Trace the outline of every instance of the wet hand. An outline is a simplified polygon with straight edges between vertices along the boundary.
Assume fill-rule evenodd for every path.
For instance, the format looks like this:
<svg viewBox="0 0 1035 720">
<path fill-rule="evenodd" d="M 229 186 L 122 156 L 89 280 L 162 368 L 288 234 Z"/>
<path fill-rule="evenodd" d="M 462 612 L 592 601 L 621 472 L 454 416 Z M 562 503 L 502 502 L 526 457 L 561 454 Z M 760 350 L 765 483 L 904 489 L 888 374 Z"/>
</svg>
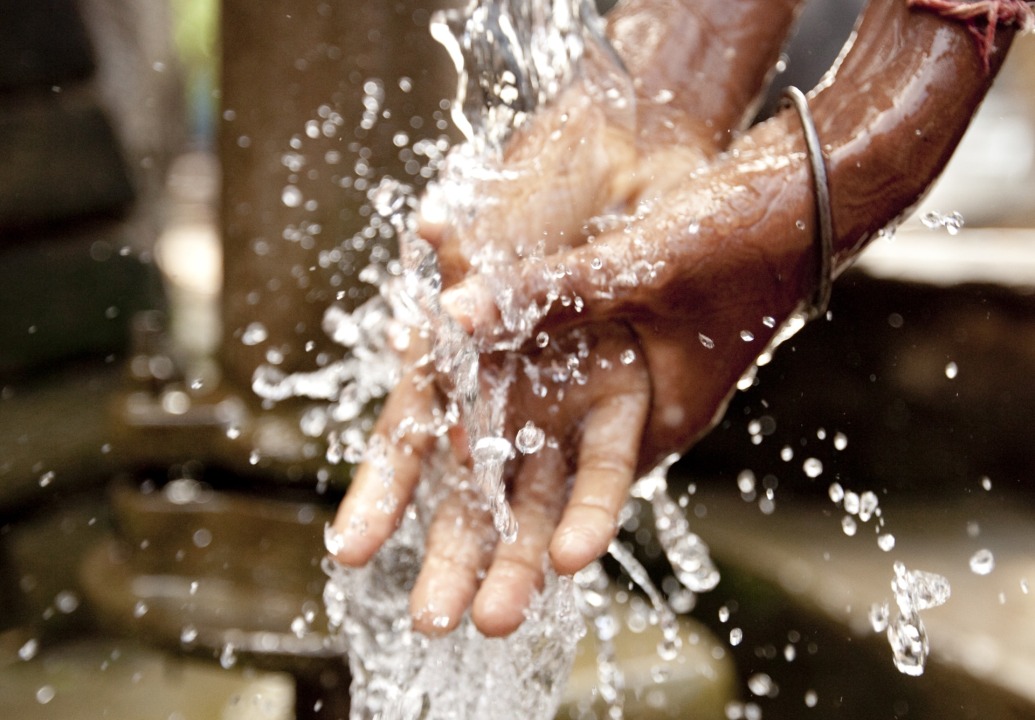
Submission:
<svg viewBox="0 0 1035 720">
<path fill-rule="evenodd" d="M 442 298 L 460 323 L 488 348 L 512 339 L 530 338 L 516 352 L 485 354 L 483 372 L 491 374 L 508 362 L 526 363 L 511 390 L 504 436 L 512 438 L 530 420 L 550 439 L 538 453 L 521 456 L 508 467 L 510 499 L 521 526 L 516 544 L 498 544 L 482 501 L 462 478 L 431 523 L 423 568 L 410 600 L 416 628 L 437 634 L 453 628 L 468 605 L 480 630 L 503 635 L 517 627 L 532 591 L 541 583 L 544 554 L 559 572 L 574 572 L 606 550 L 631 480 L 668 454 L 684 450 L 714 423 L 744 372 L 811 292 L 817 276 L 812 182 L 797 118 L 785 113 L 741 135 L 742 126 L 778 55 L 798 2 L 747 0 L 735 4 L 714 1 L 622 6 L 609 19 L 611 34 L 634 80 L 635 123 L 577 86 L 512 140 L 503 161 L 514 181 L 487 181 L 461 215 L 424 217 L 424 233 L 438 248 L 448 289 Z M 911 15 L 897 0 L 874 0 L 835 81 L 813 97 L 813 113 L 825 147 L 834 201 L 837 263 L 842 266 L 881 228 L 914 202 L 941 168 L 988 83 L 963 31 L 929 17 Z M 348 538 L 337 558 L 347 564 L 364 564 L 392 532 L 438 440 L 429 430 L 442 410 L 432 377 L 415 367 L 388 400 L 375 432 L 386 438 L 384 457 L 360 468 L 334 524 Z M 539 399 L 531 380 L 566 357 L 583 340 L 608 367 L 588 367 L 584 384 L 558 381 Z M 924 127 L 924 143 L 908 160 L 914 171 L 901 172 L 902 141 L 868 132 L 877 117 L 891 129 Z M 953 89 L 943 102 L 906 102 L 912 92 L 947 77 Z M 538 307 L 523 325 L 500 309 Z M 936 58 L 924 51 L 937 37 L 951 48 Z M 458 466 L 467 462 L 464 438 L 454 438 Z M 541 332 L 551 341 L 545 349 L 533 343 Z M 885 93 L 872 93 L 876 77 Z"/>
</svg>

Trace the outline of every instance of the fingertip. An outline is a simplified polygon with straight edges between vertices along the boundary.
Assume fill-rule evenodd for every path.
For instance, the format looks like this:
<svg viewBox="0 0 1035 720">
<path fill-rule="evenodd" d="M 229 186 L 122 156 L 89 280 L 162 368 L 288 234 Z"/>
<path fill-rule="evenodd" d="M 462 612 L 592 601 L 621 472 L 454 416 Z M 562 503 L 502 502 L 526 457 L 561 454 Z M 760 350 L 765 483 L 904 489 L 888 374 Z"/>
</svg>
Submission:
<svg viewBox="0 0 1035 720">
<path fill-rule="evenodd" d="M 438 183 L 433 182 L 428 185 L 421 199 L 417 215 L 419 235 L 436 249 L 441 246 L 444 231 L 448 223 L 449 211 L 449 206 Z"/>
<path fill-rule="evenodd" d="M 581 570 L 604 554 L 617 531 L 617 526 L 608 514 L 601 508 L 582 506 L 568 509 L 552 539 L 549 550 L 551 561 L 557 573 L 564 575 L 571 575 Z"/>
<path fill-rule="evenodd" d="M 352 567 L 359 567 L 365 565 L 379 549 L 390 533 L 390 529 L 386 532 L 372 532 L 370 525 L 366 518 L 368 514 L 350 504 L 343 503 L 338 512 L 325 538 L 325 544 L 329 553 L 341 564 Z"/>
<path fill-rule="evenodd" d="M 476 334 L 479 330 L 490 331 L 495 328 L 500 317 L 491 293 L 480 277 L 474 276 L 450 288 L 442 293 L 440 298 L 443 309 L 469 334 Z"/>
<path fill-rule="evenodd" d="M 472 295 L 465 286 L 459 285 L 444 291 L 439 298 L 443 308 L 469 335 L 474 331 L 474 310 L 475 302 Z"/>
<path fill-rule="evenodd" d="M 461 616 L 440 611 L 432 605 L 415 606 L 411 604 L 410 612 L 413 630 L 429 637 L 442 637 L 455 630 L 459 624 Z"/>
<path fill-rule="evenodd" d="M 527 567 L 514 563 L 504 568 L 494 567 L 476 595 L 472 609 L 472 618 L 478 630 L 488 637 L 502 637 L 512 634 L 523 622 L 533 594 L 542 582 L 542 573 L 534 573 Z"/>
<path fill-rule="evenodd" d="M 519 605 L 514 605 L 506 598 L 495 592 L 479 593 L 472 609 L 472 618 L 479 631 L 487 637 L 503 637 L 508 636 L 518 629 L 525 619 L 525 611 L 528 605 L 527 601 Z"/>
<path fill-rule="evenodd" d="M 430 573 L 425 565 L 410 595 L 410 612 L 413 629 L 430 637 L 440 637 L 453 631 L 459 624 L 474 594 L 474 585 L 470 579 L 451 574 L 443 574 L 441 568 L 436 568 Z"/>
</svg>

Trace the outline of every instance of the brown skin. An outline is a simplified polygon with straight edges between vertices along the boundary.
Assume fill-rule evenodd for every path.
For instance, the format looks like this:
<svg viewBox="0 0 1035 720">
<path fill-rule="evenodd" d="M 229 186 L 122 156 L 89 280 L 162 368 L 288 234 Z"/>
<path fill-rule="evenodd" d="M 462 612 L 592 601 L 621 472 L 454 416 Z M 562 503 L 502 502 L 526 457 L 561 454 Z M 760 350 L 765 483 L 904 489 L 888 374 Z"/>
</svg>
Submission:
<svg viewBox="0 0 1035 720">
<path fill-rule="evenodd" d="M 788 111 L 737 136 L 792 24 L 798 3 L 788 0 L 646 1 L 624 4 L 609 18 L 609 30 L 635 81 L 638 99 L 635 135 L 612 108 L 588 101 L 578 85 L 510 143 L 504 165 L 527 172 L 517 180 L 481 186 L 475 214 L 444 224 L 424 223 L 423 233 L 439 250 L 448 289 L 442 299 L 462 324 L 479 339 L 501 337 L 492 288 L 511 290 L 518 306 L 544 302 L 550 290 L 585 303 L 581 311 L 557 301 L 535 329 L 551 335 L 549 348 L 528 347 L 508 357 L 545 373 L 581 340 L 594 346 L 586 383 L 549 386 L 545 399 L 536 396 L 525 372 L 519 372 L 508 409 L 507 437 L 531 419 L 556 443 L 511 465 L 508 496 L 522 528 L 514 545 L 496 543 L 483 511 L 470 502 L 447 501 L 430 527 L 425 562 L 410 599 L 416 628 L 436 635 L 452 629 L 469 606 L 477 627 L 492 636 L 516 630 L 533 590 L 541 585 L 544 554 L 559 573 L 575 572 L 605 552 L 632 480 L 668 454 L 685 450 L 716 422 L 735 386 L 774 333 L 762 317 L 784 321 L 811 295 L 817 274 L 812 182 L 798 118 Z M 1001 31 L 988 73 L 965 27 L 928 13 L 908 11 L 903 0 L 872 0 L 853 47 L 832 82 L 810 99 L 827 158 L 833 207 L 836 267 L 841 268 L 882 228 L 915 203 L 946 163 L 1002 61 L 1011 33 Z M 387 490 L 369 466 L 361 467 L 334 523 L 348 538 L 337 560 L 355 566 L 366 562 L 393 530 L 432 447 L 430 438 L 410 432 L 390 450 L 398 512 L 384 513 L 374 507 Z M 411 374 L 390 397 L 375 430 L 387 436 L 407 415 L 426 416 L 436 404 L 434 388 L 415 385 Z M 604 232 L 587 231 L 587 217 L 635 210 L 634 217 Z M 503 259 L 492 267 L 470 268 L 472 252 L 491 243 Z M 509 354 L 488 352 L 482 359 L 483 379 L 499 371 Z M 647 261 L 655 272 L 623 285 L 623 273 Z M 462 438 L 456 443 L 458 462 L 467 462 Z M 654 101 L 666 89 L 674 91 L 670 102 Z M 545 282 L 542 269 L 564 270 Z M 443 614 L 450 619 L 445 628 L 431 624 Z M 359 518 L 366 531 L 348 533 Z M 713 349 L 698 340 L 699 333 L 712 339 Z M 537 244 L 547 257 L 531 257 Z M 619 361 L 631 349 L 632 363 Z"/>
</svg>

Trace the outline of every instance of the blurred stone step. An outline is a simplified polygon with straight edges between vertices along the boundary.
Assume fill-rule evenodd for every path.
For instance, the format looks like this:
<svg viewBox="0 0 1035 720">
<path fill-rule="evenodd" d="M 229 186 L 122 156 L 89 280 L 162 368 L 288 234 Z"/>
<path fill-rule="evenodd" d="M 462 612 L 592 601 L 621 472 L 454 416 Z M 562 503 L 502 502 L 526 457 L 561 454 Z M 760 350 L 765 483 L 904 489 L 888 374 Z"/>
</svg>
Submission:
<svg viewBox="0 0 1035 720">
<path fill-rule="evenodd" d="M 16 229 L 42 225 L 49 226 L 83 216 L 115 216 L 125 210 L 134 198 L 134 191 L 114 132 L 105 114 L 88 95 L 71 93 L 68 98 L 64 91 L 40 97 L 6 96 L 0 106 L 0 186 L 0 240 Z"/>
<path fill-rule="evenodd" d="M 94 72 L 93 52 L 75 0 L 0 0 L 0 92 L 22 89 L 44 88 L 86 78 Z"/>
<path fill-rule="evenodd" d="M 82 639 L 29 653 L 31 638 L 23 643 L 1 643 L 5 655 L 0 661 L 0 705 L 4 717 L 22 720 L 53 720 L 57 718 L 74 718 L 78 720 L 290 720 L 294 718 L 294 689 L 292 679 L 284 674 L 221 668 L 214 663 L 160 653 L 131 641 L 104 639 Z"/>
<path fill-rule="evenodd" d="M 775 510 L 769 515 L 730 491 L 730 482 L 703 481 L 691 499 L 692 524 L 722 566 L 724 577 L 714 597 L 702 596 L 706 603 L 733 603 L 735 612 L 722 629 L 739 628 L 744 636 L 736 658 L 741 672 L 766 672 L 781 688 L 779 696 L 763 707 L 764 717 L 787 717 L 788 707 L 805 713 L 802 696 L 791 688 L 817 691 L 818 703 L 807 717 L 866 718 L 881 717 L 897 706 L 896 717 L 931 717 L 1029 720 L 1035 716 L 1035 596 L 1029 587 L 1035 580 L 1035 510 L 1016 494 L 993 483 L 988 491 L 975 480 L 974 492 L 925 502 L 913 496 L 879 495 L 880 517 L 864 521 L 832 502 L 782 501 L 778 490 Z M 953 594 L 945 604 L 919 613 L 929 636 L 931 653 L 922 677 L 909 677 L 895 670 L 888 638 L 872 629 L 868 614 L 875 603 L 889 602 L 892 615 L 897 610 L 891 587 L 896 560 L 910 569 L 938 573 L 949 580 Z M 812 643 L 809 655 L 800 646 L 796 662 L 785 661 L 782 651 L 788 632 L 799 633 Z M 971 559 L 979 550 L 991 550 L 995 568 L 985 575 L 971 569 Z M 879 533 L 894 535 L 894 546 L 886 552 L 877 543 Z M 847 490 L 862 491 L 865 485 L 845 482 Z M 825 475 L 816 481 L 828 487 L 835 477 Z M 715 618 L 702 606 L 697 616 Z M 775 646 L 772 656 L 760 651 Z"/>
<path fill-rule="evenodd" d="M 42 369 L 55 362 L 77 357 L 104 355 L 126 351 L 130 338 L 130 321 L 136 312 L 164 307 L 158 268 L 122 251 L 118 228 L 108 225 L 101 226 L 42 237 L 34 237 L 31 242 L 0 243 L 0 374 L 32 368 Z"/>
</svg>

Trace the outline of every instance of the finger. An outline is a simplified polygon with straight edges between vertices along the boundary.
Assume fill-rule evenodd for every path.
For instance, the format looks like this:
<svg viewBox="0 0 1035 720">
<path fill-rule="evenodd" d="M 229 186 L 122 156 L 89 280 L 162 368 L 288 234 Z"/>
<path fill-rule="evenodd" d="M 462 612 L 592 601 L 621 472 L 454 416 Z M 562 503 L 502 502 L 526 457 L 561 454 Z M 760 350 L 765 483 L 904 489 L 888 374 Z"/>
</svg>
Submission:
<svg viewBox="0 0 1035 720">
<path fill-rule="evenodd" d="M 478 172 L 466 178 L 447 173 L 424 192 L 418 217 L 420 233 L 437 251 L 444 284 L 447 288 L 465 277 L 473 265 L 483 272 L 488 267 L 507 267 L 517 260 L 554 253 L 562 247 L 577 245 L 585 241 L 584 223 L 625 200 L 614 195 L 624 192 L 625 184 L 616 183 L 617 167 L 630 164 L 636 153 L 629 133 L 613 128 L 602 105 L 578 83 L 537 114 L 535 120 L 509 139 L 501 165 L 488 161 L 477 168 Z"/>
<path fill-rule="evenodd" d="M 638 0 L 618 5 L 608 19 L 609 35 L 638 85 L 641 127 L 650 135 L 672 135 L 667 129 L 676 117 L 714 151 L 728 145 L 732 131 L 744 127 L 754 113 L 757 102 L 803 2 L 797 0 Z"/>
<path fill-rule="evenodd" d="M 431 636 L 445 635 L 456 627 L 474 598 L 479 579 L 483 575 L 491 557 L 493 544 L 496 538 L 488 508 L 476 489 L 464 487 L 451 492 L 438 507 L 428 531 L 426 551 L 421 570 L 410 596 L 410 609 L 414 629 Z"/>
<path fill-rule="evenodd" d="M 338 510 L 332 528 L 340 536 L 335 558 L 344 565 L 357 566 L 365 564 L 394 531 L 419 479 L 422 461 L 434 443 L 434 437 L 427 429 L 433 403 L 432 390 L 419 371 L 410 371 L 389 396 L 375 426 L 364 462 L 358 467 L 345 497 Z"/>
<path fill-rule="evenodd" d="M 488 573 L 475 599 L 472 611 L 473 621 L 483 634 L 492 637 L 509 635 L 522 623 L 533 593 L 542 587 L 545 561 L 550 540 L 561 514 L 568 471 L 561 451 L 555 447 L 544 446 L 536 454 L 525 457 L 514 481 L 511 503 L 519 528 L 516 542 L 498 544 Z"/>
<path fill-rule="evenodd" d="M 584 324 L 600 318 L 611 319 L 609 311 L 621 304 L 625 295 L 632 289 L 627 281 L 615 282 L 615 278 L 628 275 L 632 264 L 652 261 L 653 246 L 646 247 L 638 238 L 632 242 L 626 232 L 618 232 L 600 237 L 596 242 L 558 253 L 539 260 L 528 260 L 514 264 L 498 275 L 491 272 L 475 274 L 441 294 L 442 307 L 469 333 L 480 339 L 495 339 L 502 331 L 500 305 L 512 308 L 536 308 L 548 312 L 535 327 L 552 331 L 575 323 Z"/>
<path fill-rule="evenodd" d="M 595 403 L 585 421 L 579 452 L 577 473 L 571 496 L 550 545 L 550 555 L 557 573 L 570 574 L 578 571 L 603 554 L 616 533 L 618 516 L 626 500 L 634 477 L 642 434 L 649 408 L 649 393 L 645 382 L 632 382 L 626 390 L 605 396 Z"/>
</svg>

